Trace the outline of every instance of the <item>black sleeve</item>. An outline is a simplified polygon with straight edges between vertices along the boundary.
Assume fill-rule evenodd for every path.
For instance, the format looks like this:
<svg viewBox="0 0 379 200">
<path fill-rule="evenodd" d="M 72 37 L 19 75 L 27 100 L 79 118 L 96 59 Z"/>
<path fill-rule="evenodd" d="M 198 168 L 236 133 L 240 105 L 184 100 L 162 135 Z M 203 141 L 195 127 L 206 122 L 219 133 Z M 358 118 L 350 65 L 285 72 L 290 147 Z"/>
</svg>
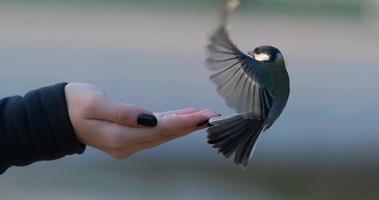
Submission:
<svg viewBox="0 0 379 200">
<path fill-rule="evenodd" d="M 0 100 L 0 175 L 8 168 L 12 166 L 24 166 L 37 161 L 58 159 L 66 155 L 79 154 L 83 153 L 85 149 L 85 145 L 80 143 L 77 138 L 69 118 L 64 89 L 66 83 L 62 83 L 51 86 L 32 91 L 28 93 L 23 97 L 18 96 L 10 97 Z"/>
</svg>

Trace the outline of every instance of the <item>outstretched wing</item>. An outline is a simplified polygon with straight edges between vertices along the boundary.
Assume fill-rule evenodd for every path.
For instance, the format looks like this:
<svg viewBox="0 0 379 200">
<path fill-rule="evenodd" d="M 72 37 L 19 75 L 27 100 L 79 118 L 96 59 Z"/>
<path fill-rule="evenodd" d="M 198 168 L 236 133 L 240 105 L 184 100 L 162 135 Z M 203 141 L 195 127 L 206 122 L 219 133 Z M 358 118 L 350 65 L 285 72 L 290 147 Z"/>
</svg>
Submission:
<svg viewBox="0 0 379 200">
<path fill-rule="evenodd" d="M 260 62 L 243 53 L 233 44 L 225 27 L 221 25 L 211 37 L 211 42 L 208 46 L 209 53 L 209 57 L 207 60 L 209 70 L 216 72 L 210 76 L 210 80 L 217 85 L 217 91 L 225 100 L 227 105 L 231 108 L 235 109 L 238 113 L 251 113 L 248 118 L 262 119 L 266 118 L 272 105 L 272 94 L 268 91 L 260 80 L 261 72 L 264 71 Z"/>
</svg>

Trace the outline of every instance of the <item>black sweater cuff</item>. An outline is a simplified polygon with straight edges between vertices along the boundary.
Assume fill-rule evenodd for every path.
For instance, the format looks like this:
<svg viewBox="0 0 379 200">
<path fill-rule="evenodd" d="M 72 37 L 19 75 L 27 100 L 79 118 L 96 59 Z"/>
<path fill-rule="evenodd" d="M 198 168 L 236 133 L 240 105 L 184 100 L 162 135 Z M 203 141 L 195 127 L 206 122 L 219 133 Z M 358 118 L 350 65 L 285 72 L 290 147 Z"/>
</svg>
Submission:
<svg viewBox="0 0 379 200">
<path fill-rule="evenodd" d="M 51 86 L 32 91 L 26 94 L 23 98 L 19 96 L 11 97 L 0 100 L 0 174 L 11 166 L 22 166 L 30 164 L 37 161 L 58 159 L 66 155 L 77 154 L 83 153 L 85 149 L 85 145 L 79 142 L 77 138 L 69 118 L 64 88 L 67 83 L 62 83 Z"/>
</svg>

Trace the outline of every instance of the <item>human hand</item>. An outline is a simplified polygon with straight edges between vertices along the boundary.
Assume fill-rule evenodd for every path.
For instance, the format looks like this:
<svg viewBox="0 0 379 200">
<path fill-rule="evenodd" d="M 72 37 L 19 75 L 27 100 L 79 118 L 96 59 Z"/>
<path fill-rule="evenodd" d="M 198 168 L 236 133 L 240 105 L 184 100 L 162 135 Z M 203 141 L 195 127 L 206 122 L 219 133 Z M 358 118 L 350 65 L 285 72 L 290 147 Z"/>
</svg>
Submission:
<svg viewBox="0 0 379 200">
<path fill-rule="evenodd" d="M 105 152 L 120 160 L 128 157 L 139 151 L 153 147 L 206 127 L 206 121 L 212 117 L 218 116 L 218 114 L 208 109 L 202 110 L 191 108 L 180 110 L 154 114 L 147 109 L 137 106 L 124 104 L 113 100 L 108 97 L 105 92 L 92 85 L 77 83 L 70 83 L 65 86 L 65 91 L 69 115 L 71 121 L 78 138 L 82 143 L 92 146 Z"/>
</svg>

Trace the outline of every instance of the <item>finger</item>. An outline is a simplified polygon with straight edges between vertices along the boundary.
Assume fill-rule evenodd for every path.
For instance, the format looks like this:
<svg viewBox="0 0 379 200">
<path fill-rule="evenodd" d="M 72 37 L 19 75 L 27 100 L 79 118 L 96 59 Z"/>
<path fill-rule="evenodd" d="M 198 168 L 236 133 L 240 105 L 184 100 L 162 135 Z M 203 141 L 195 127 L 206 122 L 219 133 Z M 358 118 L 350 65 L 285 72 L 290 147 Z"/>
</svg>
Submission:
<svg viewBox="0 0 379 200">
<path fill-rule="evenodd" d="M 175 115 L 180 115 L 192 113 L 199 111 L 199 109 L 195 108 L 184 108 L 186 109 L 176 110 L 168 111 L 164 112 L 160 112 L 154 113 L 155 116 L 160 119 L 161 118 L 165 118 Z"/>
<path fill-rule="evenodd" d="M 204 109 L 206 110 L 201 110 L 197 112 L 187 114 L 168 117 L 160 120 L 158 128 L 160 128 L 164 130 L 166 130 L 174 134 L 179 134 L 185 132 L 198 130 L 199 128 L 198 124 L 203 122 L 207 120 L 212 117 L 219 116 L 219 114 L 215 112 L 208 109 Z"/>
<path fill-rule="evenodd" d="M 208 119 L 215 116 L 218 116 L 218 114 L 212 111 L 208 110 L 202 110 L 197 112 L 181 115 L 177 115 L 166 118 L 160 119 L 157 127 L 153 128 L 132 128 L 120 125 L 113 125 L 112 132 L 116 132 L 118 135 L 119 141 L 133 141 L 133 144 L 141 144 L 155 142 L 163 142 L 169 140 L 166 138 L 174 138 L 182 136 L 199 129 L 196 125 L 200 122 Z"/>
<path fill-rule="evenodd" d="M 179 110 L 178 109 L 177 114 L 181 115 L 188 114 L 196 112 L 197 112 L 201 109 L 193 108 L 184 108 L 186 109 Z"/>
<path fill-rule="evenodd" d="M 120 124 L 120 125 L 136 127 L 147 126 L 151 127 L 156 126 L 157 122 L 156 118 L 151 111 L 141 107 L 137 106 L 124 104 L 111 100 L 107 97 L 103 97 L 96 100 L 90 112 L 90 119 L 104 120 Z"/>
<path fill-rule="evenodd" d="M 194 131 L 202 129 L 202 127 L 197 125 L 196 127 L 189 125 L 188 129 L 187 127 L 180 130 L 182 131 L 175 133 L 177 134 L 169 134 L 166 136 L 157 138 L 157 139 L 146 142 L 142 144 L 141 143 L 141 147 L 145 149 L 147 148 L 151 148 L 159 145 L 165 143 L 183 136 L 188 134 Z M 200 115 L 207 114 L 209 110 L 203 110 L 203 111 L 196 113 L 196 115 Z M 207 122 L 209 118 L 209 116 L 214 117 L 214 114 L 217 114 L 218 117 L 220 115 L 216 113 L 212 111 L 210 112 L 213 112 L 212 114 L 206 117 L 208 119 L 204 120 Z M 190 114 L 192 113 L 188 113 L 186 114 Z"/>
</svg>

